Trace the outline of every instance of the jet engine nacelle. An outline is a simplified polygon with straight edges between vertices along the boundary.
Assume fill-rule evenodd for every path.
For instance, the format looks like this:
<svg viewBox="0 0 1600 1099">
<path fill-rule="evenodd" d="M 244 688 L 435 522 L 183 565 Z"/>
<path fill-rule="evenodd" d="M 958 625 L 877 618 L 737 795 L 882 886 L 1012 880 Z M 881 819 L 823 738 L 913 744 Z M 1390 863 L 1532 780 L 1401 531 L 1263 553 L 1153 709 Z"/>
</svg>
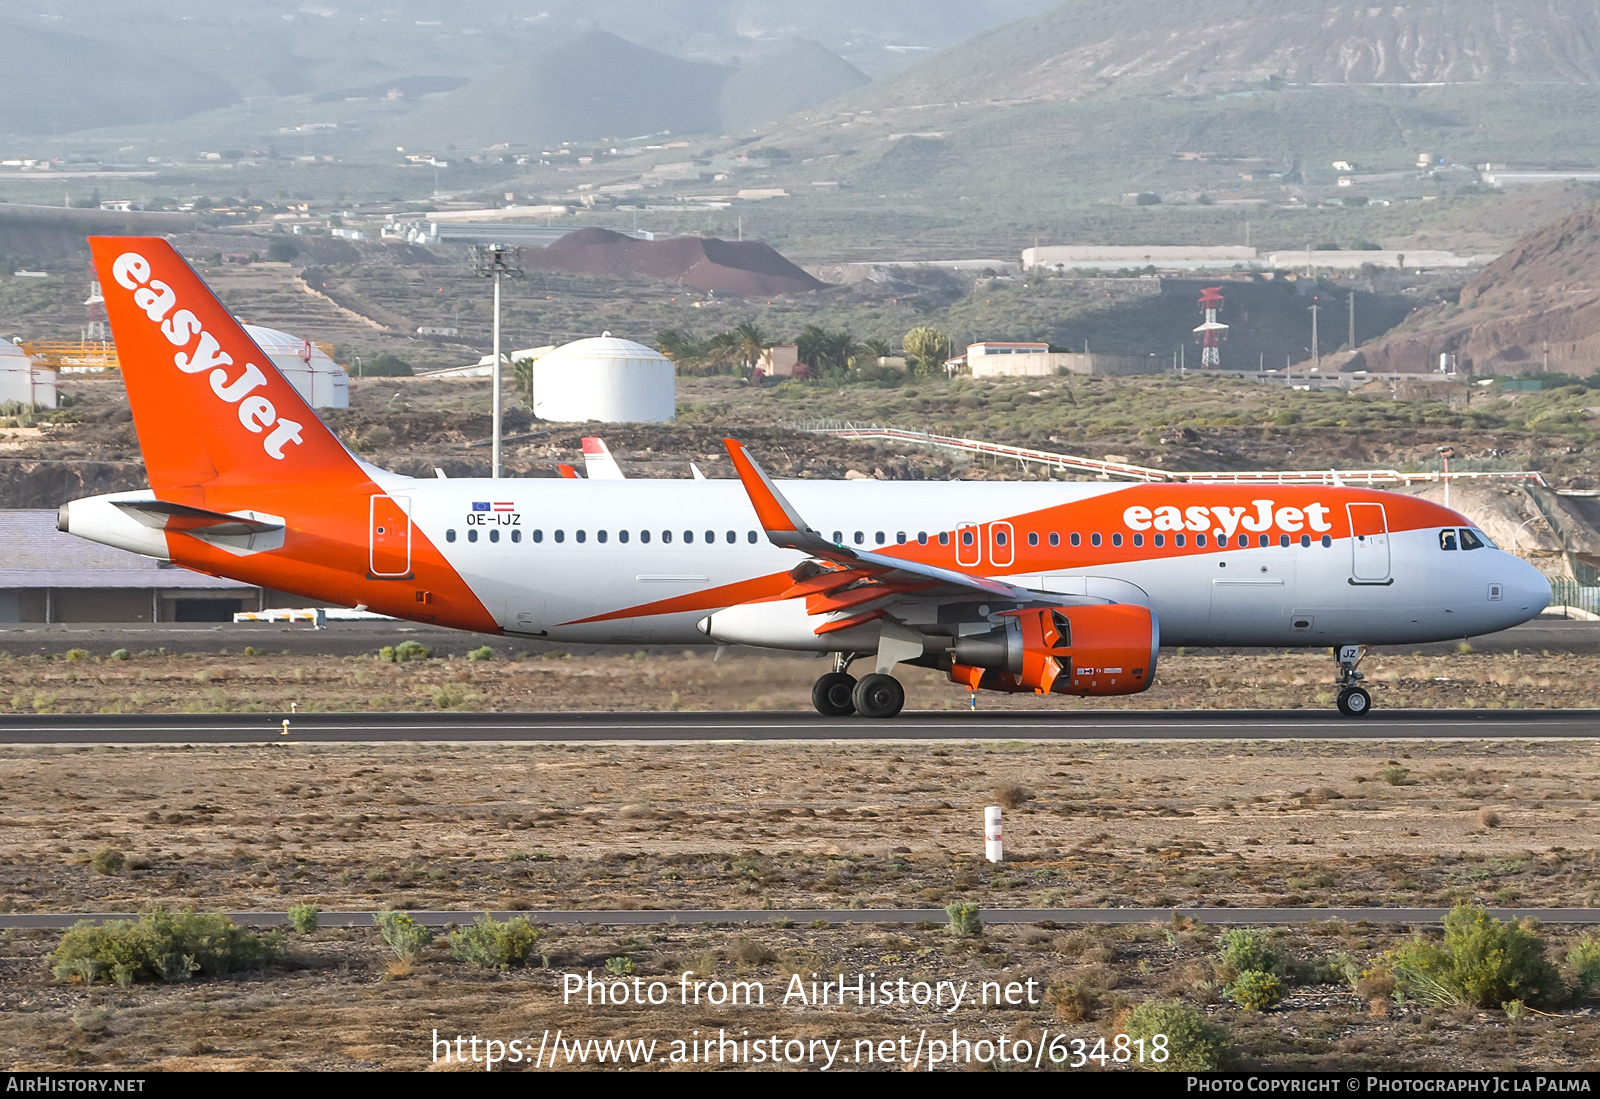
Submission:
<svg viewBox="0 0 1600 1099">
<path fill-rule="evenodd" d="M 970 687 L 1012 692 L 1030 690 L 1040 694 L 1056 693 L 1086 696 L 1133 694 L 1147 689 L 1154 680 L 1159 651 L 1159 626 L 1155 613 L 1147 607 L 1128 604 L 1019 609 L 1001 614 L 1001 622 L 989 633 L 959 637 L 955 642 L 950 680 Z"/>
</svg>

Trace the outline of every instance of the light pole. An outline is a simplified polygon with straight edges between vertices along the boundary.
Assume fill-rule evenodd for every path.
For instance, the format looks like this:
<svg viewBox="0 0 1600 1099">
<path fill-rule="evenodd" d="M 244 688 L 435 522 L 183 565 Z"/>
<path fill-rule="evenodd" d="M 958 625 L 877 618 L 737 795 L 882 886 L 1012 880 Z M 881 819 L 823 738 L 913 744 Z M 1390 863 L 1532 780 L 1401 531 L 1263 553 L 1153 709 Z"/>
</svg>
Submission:
<svg viewBox="0 0 1600 1099">
<path fill-rule="evenodd" d="M 1436 447 L 1442 461 L 1442 477 L 1444 488 L 1444 504 L 1445 508 L 1450 508 L 1450 490 L 1449 459 L 1455 455 L 1454 448 L 1450 446 Z"/>
<path fill-rule="evenodd" d="M 478 277 L 493 277 L 493 358 L 492 459 L 492 477 L 498 479 L 501 475 L 502 366 L 500 344 L 500 296 L 502 276 L 521 277 L 524 273 L 521 260 L 522 249 L 503 244 L 479 244 L 474 246 L 474 271 Z"/>
</svg>

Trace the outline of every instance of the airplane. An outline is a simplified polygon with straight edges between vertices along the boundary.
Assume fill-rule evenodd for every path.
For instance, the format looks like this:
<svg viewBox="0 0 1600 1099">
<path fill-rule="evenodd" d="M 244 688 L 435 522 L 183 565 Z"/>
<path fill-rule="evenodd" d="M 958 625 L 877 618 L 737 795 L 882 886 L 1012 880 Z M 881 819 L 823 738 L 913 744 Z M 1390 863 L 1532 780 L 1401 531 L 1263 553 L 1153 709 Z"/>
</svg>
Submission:
<svg viewBox="0 0 1600 1099">
<path fill-rule="evenodd" d="M 565 642 L 748 645 L 833 655 L 812 692 L 821 715 L 892 718 L 906 701 L 896 665 L 938 668 L 976 700 L 979 690 L 1104 697 L 1139 693 L 1155 682 L 1160 645 L 1331 647 L 1337 665 L 1340 713 L 1361 717 L 1372 705 L 1357 668 L 1368 645 L 1445 641 L 1505 629 L 1536 616 L 1550 600 L 1550 585 L 1534 567 L 1502 550 L 1460 513 L 1416 497 L 1348 486 L 1154 483 L 774 481 L 736 439 L 724 440 L 738 480 L 409 478 L 363 462 L 327 428 L 174 249 L 162 238 L 90 238 L 151 488 L 77 499 L 59 508 L 60 530 L 196 570 L 339 605 L 471 631 Z M 849 670 L 860 659 L 873 669 L 857 679 Z"/>
</svg>

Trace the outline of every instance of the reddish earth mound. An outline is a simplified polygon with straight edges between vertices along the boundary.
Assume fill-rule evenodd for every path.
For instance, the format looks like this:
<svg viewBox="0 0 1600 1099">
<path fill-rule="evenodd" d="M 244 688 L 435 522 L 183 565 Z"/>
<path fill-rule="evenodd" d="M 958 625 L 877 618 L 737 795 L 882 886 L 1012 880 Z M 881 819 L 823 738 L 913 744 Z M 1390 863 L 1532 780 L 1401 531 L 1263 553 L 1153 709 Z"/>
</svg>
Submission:
<svg viewBox="0 0 1600 1099">
<path fill-rule="evenodd" d="M 1529 233 L 1463 289 L 1458 306 L 1439 306 L 1419 313 L 1386 339 L 1358 352 L 1342 369 L 1418 372 L 1437 370 L 1441 353 L 1455 354 L 1458 369 L 1479 374 L 1514 374 L 1545 369 L 1547 347 L 1549 371 L 1586 375 L 1600 369 L 1600 206 L 1593 206 Z"/>
<path fill-rule="evenodd" d="M 729 242 L 721 239 L 689 237 L 652 241 L 641 240 L 599 228 L 584 228 L 569 234 L 544 249 L 532 248 L 526 252 L 527 266 L 600 276 L 643 276 L 677 282 L 692 289 L 754 297 L 764 297 L 815 290 L 825 285 L 761 242 Z"/>
</svg>

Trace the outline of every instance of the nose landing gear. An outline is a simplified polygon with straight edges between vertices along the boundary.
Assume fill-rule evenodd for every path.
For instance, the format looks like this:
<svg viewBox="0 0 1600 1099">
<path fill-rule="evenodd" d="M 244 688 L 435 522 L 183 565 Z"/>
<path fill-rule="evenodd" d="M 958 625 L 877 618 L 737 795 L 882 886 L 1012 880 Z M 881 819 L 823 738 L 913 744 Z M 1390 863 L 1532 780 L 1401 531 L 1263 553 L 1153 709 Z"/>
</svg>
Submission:
<svg viewBox="0 0 1600 1099">
<path fill-rule="evenodd" d="M 1369 714 L 1372 702 L 1369 692 L 1357 684 L 1364 678 L 1357 668 L 1365 654 L 1365 646 L 1355 645 L 1342 645 L 1334 649 L 1339 669 L 1339 690 L 1336 705 L 1340 713 L 1348 717 L 1363 717 Z"/>
</svg>

